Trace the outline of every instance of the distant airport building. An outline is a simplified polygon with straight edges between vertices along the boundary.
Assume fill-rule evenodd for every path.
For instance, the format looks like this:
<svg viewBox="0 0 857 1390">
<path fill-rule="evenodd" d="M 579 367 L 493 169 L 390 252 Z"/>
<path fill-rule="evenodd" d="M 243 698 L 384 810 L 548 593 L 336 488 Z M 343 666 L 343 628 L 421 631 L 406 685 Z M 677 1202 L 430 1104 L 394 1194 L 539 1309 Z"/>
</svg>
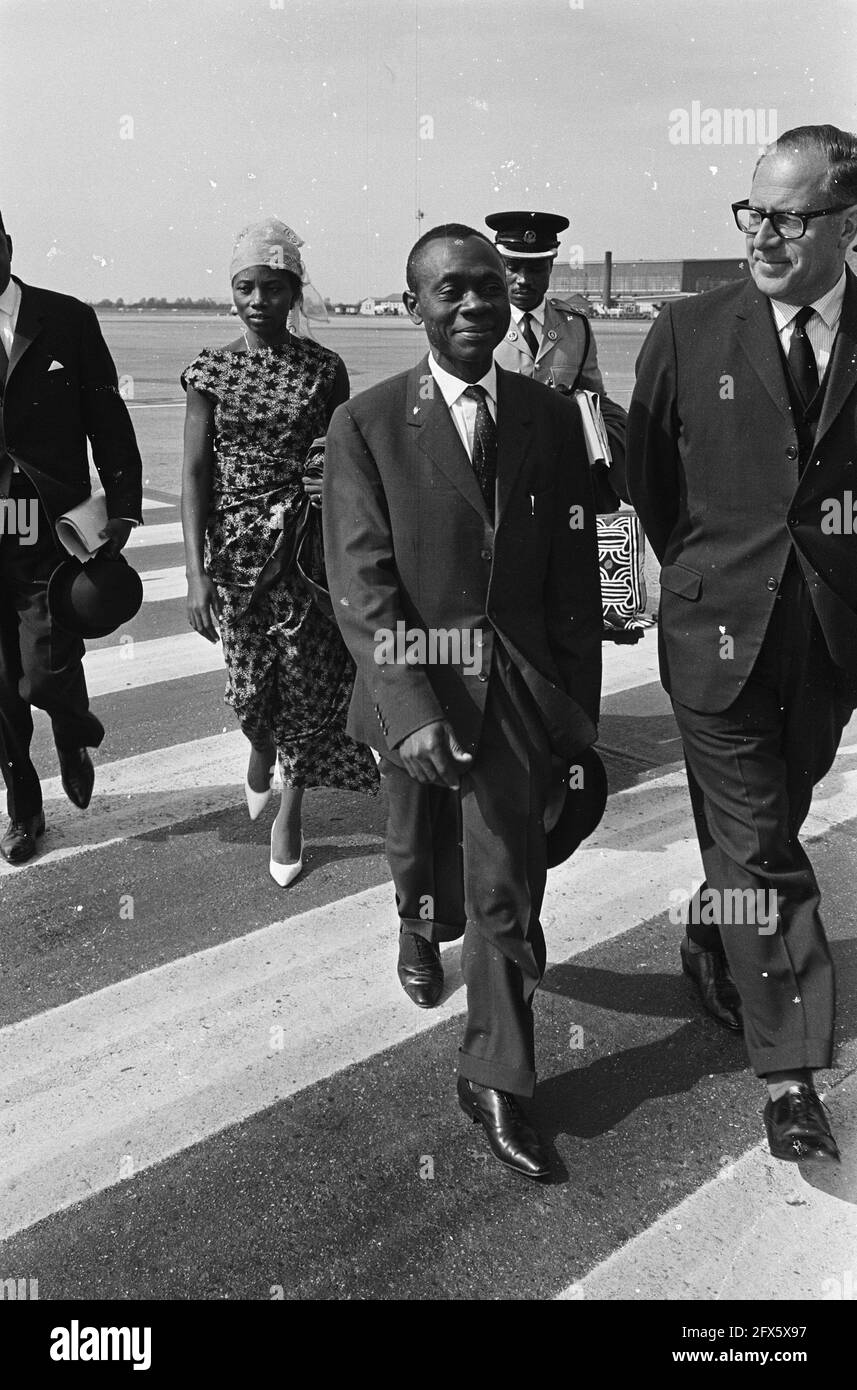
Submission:
<svg viewBox="0 0 857 1390">
<path fill-rule="evenodd" d="M 407 313 L 400 294 L 396 296 L 380 297 L 367 297 L 359 303 L 359 313 L 364 316 L 388 316 L 405 317 Z"/>
<path fill-rule="evenodd" d="M 611 299 L 655 300 L 665 297 L 700 293 L 734 281 L 746 279 L 748 273 L 745 259 L 663 260 L 613 261 Z M 580 265 L 556 262 L 551 275 L 550 290 L 554 293 L 584 295 L 589 301 L 601 301 L 603 292 L 605 275 L 604 261 L 588 261 Z"/>
</svg>

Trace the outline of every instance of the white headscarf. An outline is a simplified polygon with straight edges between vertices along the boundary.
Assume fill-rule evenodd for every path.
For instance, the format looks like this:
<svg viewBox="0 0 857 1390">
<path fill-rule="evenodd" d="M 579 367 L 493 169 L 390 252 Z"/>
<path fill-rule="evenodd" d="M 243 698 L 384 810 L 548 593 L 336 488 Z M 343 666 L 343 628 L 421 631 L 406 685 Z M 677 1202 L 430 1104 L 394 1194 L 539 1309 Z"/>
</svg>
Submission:
<svg viewBox="0 0 857 1390">
<path fill-rule="evenodd" d="M 233 248 L 229 272 L 231 283 L 239 272 L 257 265 L 266 265 L 273 269 L 288 271 L 301 281 L 303 303 L 294 305 L 289 314 L 288 323 L 289 330 L 298 336 L 312 337 L 307 318 L 328 322 L 328 316 L 323 300 L 309 280 L 300 252 L 303 241 L 290 227 L 279 219 L 268 217 L 249 224 L 238 233 Z"/>
</svg>

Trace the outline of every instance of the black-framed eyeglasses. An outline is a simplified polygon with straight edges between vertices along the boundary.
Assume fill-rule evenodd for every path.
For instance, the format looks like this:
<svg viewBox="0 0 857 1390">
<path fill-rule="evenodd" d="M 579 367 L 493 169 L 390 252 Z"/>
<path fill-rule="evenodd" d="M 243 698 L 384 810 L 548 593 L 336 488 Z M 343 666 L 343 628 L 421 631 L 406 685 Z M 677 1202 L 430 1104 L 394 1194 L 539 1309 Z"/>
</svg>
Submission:
<svg viewBox="0 0 857 1390">
<path fill-rule="evenodd" d="M 765 220 L 769 220 L 777 236 L 787 240 L 799 239 L 805 235 L 809 220 L 847 211 L 847 207 L 841 206 L 812 211 L 802 212 L 757 209 L 749 206 L 749 200 L 745 199 L 731 205 L 736 224 L 740 230 L 746 234 L 756 234 Z"/>
</svg>

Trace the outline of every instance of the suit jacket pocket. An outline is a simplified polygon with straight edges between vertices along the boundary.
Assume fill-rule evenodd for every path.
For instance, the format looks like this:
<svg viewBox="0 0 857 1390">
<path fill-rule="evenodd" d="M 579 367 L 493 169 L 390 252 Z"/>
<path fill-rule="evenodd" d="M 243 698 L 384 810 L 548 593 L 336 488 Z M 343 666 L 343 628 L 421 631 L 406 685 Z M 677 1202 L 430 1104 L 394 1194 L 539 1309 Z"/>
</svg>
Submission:
<svg viewBox="0 0 857 1390">
<path fill-rule="evenodd" d="M 689 600 L 696 600 L 699 596 L 702 585 L 702 576 L 696 571 L 680 563 L 674 563 L 663 566 L 660 573 L 660 587 Z"/>
</svg>

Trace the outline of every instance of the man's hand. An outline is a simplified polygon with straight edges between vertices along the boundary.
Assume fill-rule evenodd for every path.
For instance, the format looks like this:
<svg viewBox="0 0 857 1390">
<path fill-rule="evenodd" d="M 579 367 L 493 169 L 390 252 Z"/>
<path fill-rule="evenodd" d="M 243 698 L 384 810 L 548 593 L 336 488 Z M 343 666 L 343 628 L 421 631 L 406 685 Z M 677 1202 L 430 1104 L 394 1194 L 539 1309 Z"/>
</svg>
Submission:
<svg viewBox="0 0 857 1390">
<path fill-rule="evenodd" d="M 131 522 L 121 518 L 113 518 L 108 520 L 103 530 L 99 532 L 99 536 L 107 543 L 102 547 L 101 553 L 109 558 L 116 558 L 120 553 L 128 541 L 133 526 Z"/>
<path fill-rule="evenodd" d="M 219 632 L 213 620 L 220 617 L 220 602 L 215 585 L 206 574 L 188 577 L 187 613 L 190 626 L 212 643 L 219 641 Z"/>
<path fill-rule="evenodd" d="M 409 775 L 419 782 L 446 786 L 457 790 L 460 785 L 460 770 L 472 764 L 473 756 L 461 748 L 450 725 L 445 721 L 436 721 L 417 730 L 403 740 L 396 748 Z"/>
<path fill-rule="evenodd" d="M 322 491 L 323 485 L 322 478 L 317 475 L 305 475 L 302 479 L 304 491 L 309 497 L 313 506 L 319 508 L 322 506 Z"/>
</svg>

